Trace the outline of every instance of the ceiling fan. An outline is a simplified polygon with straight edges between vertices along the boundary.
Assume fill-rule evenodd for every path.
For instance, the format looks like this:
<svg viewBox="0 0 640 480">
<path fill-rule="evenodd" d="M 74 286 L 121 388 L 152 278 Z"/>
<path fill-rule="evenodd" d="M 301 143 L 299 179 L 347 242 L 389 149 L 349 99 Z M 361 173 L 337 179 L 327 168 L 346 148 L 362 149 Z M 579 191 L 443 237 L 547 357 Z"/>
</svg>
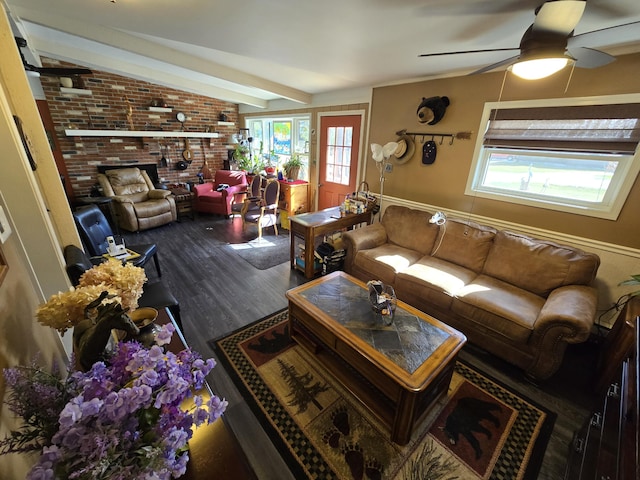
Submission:
<svg viewBox="0 0 640 480">
<path fill-rule="evenodd" d="M 45 76 L 68 77 L 78 75 L 92 74 L 93 72 L 89 69 L 85 68 L 43 67 L 39 67 L 29 64 L 24 55 L 21 49 L 27 47 L 27 43 L 26 40 L 20 37 L 14 37 L 18 46 L 18 49 L 20 53 L 25 70 L 39 73 L 41 75 Z"/>
<path fill-rule="evenodd" d="M 575 39 L 593 32 L 588 32 L 574 37 L 573 33 L 585 10 L 586 0 L 550 0 L 539 6 L 535 11 L 536 16 L 534 22 L 525 32 L 518 47 L 421 54 L 420 57 L 426 57 L 504 51 L 514 51 L 521 50 L 519 54 L 476 70 L 471 75 L 487 72 L 506 65 L 510 67 L 513 73 L 523 78 L 530 79 L 544 78 L 562 69 L 569 63 L 575 63 L 575 67 L 586 68 L 595 68 L 608 64 L 616 58 L 599 50 L 586 47 L 571 47 Z"/>
</svg>

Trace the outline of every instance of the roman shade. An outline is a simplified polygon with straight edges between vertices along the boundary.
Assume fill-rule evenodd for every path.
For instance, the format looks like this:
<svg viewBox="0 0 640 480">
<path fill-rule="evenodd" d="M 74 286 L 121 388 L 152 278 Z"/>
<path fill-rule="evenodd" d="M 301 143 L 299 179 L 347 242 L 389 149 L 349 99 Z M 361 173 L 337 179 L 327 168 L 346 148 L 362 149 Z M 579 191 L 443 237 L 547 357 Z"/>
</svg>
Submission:
<svg viewBox="0 0 640 480">
<path fill-rule="evenodd" d="M 520 108 L 492 109 L 488 127 L 484 137 L 484 144 L 487 147 L 563 151 L 572 151 L 614 154 L 634 154 L 640 139 L 640 103 L 621 104 Z"/>
</svg>

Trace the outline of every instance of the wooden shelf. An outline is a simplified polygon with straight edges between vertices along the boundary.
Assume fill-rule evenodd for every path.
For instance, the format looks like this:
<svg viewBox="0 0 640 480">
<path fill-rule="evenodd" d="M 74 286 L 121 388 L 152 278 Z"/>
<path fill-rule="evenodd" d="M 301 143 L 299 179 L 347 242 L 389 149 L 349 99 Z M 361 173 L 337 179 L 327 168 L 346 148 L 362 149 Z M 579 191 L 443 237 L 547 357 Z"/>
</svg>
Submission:
<svg viewBox="0 0 640 480">
<path fill-rule="evenodd" d="M 220 134 L 216 132 L 200 132 L 180 131 L 176 132 L 172 131 L 139 131 L 117 130 L 93 130 L 65 129 L 66 136 L 89 137 L 129 137 L 144 138 L 144 137 L 155 138 L 219 138 Z"/>
<path fill-rule="evenodd" d="M 235 122 L 219 121 L 216 123 L 220 126 L 235 126 Z"/>
<path fill-rule="evenodd" d="M 170 113 L 173 111 L 172 108 L 166 107 L 161 107 L 149 106 L 148 109 L 150 112 L 165 113 Z"/>
<path fill-rule="evenodd" d="M 92 95 L 92 90 L 74 88 L 64 87 L 60 87 L 60 92 L 64 94 L 86 95 Z"/>
</svg>

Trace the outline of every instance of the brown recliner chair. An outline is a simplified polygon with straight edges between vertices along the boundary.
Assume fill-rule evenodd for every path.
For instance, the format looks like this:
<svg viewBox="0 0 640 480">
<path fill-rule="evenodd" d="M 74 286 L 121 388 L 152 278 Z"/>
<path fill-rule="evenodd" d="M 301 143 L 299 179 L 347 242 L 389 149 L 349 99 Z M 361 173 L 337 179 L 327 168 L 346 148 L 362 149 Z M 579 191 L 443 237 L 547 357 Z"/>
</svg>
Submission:
<svg viewBox="0 0 640 480">
<path fill-rule="evenodd" d="M 177 220 L 177 214 L 175 200 L 170 191 L 166 190 L 156 189 L 146 172 L 135 167 L 109 170 L 102 174 L 98 174 L 97 178 L 106 196 L 114 198 L 114 208 L 119 226 L 123 229 L 134 232 L 160 226 Z"/>
</svg>

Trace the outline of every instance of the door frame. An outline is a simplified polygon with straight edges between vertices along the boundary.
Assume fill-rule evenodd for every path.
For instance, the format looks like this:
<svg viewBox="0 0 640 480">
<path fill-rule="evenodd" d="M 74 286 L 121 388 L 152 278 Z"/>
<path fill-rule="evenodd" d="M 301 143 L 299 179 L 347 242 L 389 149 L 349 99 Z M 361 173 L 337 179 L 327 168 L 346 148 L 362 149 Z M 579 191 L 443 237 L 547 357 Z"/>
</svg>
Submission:
<svg viewBox="0 0 640 480">
<path fill-rule="evenodd" d="M 365 143 L 365 133 L 368 138 L 368 128 L 365 132 L 365 120 L 366 110 L 362 109 L 356 110 L 346 110 L 323 112 L 318 112 L 316 119 L 316 145 L 314 157 L 315 168 L 314 185 L 314 210 L 318 209 L 318 195 L 320 172 L 319 166 L 320 158 L 320 130 L 322 117 L 341 116 L 360 116 L 360 131 L 359 154 L 357 161 L 356 172 L 356 188 L 364 174 L 363 167 L 366 154 L 364 150 Z"/>
</svg>

